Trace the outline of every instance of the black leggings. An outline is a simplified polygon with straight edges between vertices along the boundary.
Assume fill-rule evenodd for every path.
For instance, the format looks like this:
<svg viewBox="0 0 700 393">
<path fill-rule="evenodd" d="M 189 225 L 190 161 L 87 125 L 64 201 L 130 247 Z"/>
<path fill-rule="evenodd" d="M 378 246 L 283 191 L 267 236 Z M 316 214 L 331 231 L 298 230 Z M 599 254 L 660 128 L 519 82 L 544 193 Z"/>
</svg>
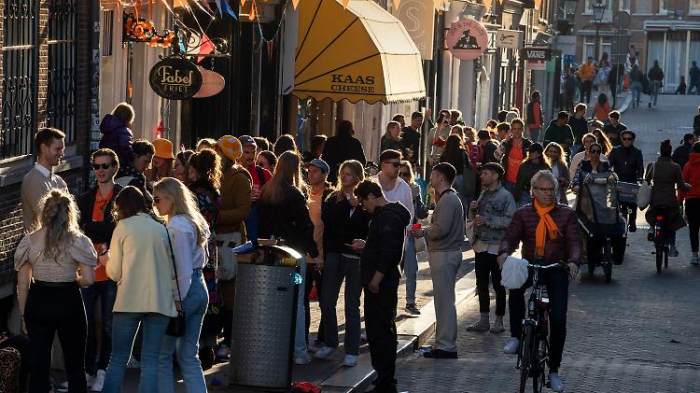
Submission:
<svg viewBox="0 0 700 393">
<path fill-rule="evenodd" d="M 687 217 L 689 228 L 689 233 L 691 245 L 691 250 L 693 253 L 697 253 L 699 249 L 699 242 L 700 220 L 700 198 L 693 198 L 691 199 L 687 199 L 685 203 L 685 212 Z"/>
<path fill-rule="evenodd" d="M 30 287 L 25 310 L 25 320 L 30 342 L 30 370 L 29 393 L 46 393 L 51 363 L 51 353 L 54 337 L 57 333 L 63 351 L 70 392 L 83 392 L 87 391 L 84 359 L 85 355 L 87 332 L 87 324 L 85 311 L 79 287 L 76 282 L 68 283 L 53 283 L 43 284 L 35 281 Z"/>
</svg>

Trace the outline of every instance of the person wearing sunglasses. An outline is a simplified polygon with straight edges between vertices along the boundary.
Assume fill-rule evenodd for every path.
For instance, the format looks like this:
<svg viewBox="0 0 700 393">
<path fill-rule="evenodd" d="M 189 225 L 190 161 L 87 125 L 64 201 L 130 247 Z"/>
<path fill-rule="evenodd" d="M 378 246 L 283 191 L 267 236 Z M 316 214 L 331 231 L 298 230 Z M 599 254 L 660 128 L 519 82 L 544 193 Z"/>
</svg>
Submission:
<svg viewBox="0 0 700 393">
<path fill-rule="evenodd" d="M 97 391 L 101 391 L 103 386 L 107 368 L 112 350 L 112 312 L 116 298 L 117 284 L 107 276 L 105 264 L 98 263 L 95 273 L 95 283 L 81 290 L 85 307 L 88 326 L 87 343 L 85 355 L 85 368 L 88 386 Z M 106 254 L 116 225 L 112 216 L 115 197 L 122 190 L 122 186 L 114 183 L 114 178 L 119 168 L 119 161 L 116 152 L 107 148 L 103 148 L 94 152 L 91 157 L 96 183 L 92 188 L 78 197 L 77 202 L 80 213 L 79 226 L 91 241 L 99 256 Z M 101 297 L 100 307 L 102 319 L 100 335 L 96 335 L 94 318 L 95 302 Z M 101 348 L 99 358 L 96 359 L 97 347 Z M 96 337 L 100 337 L 100 346 Z"/>
<path fill-rule="evenodd" d="M 608 158 L 612 168 L 621 182 L 636 183 L 644 176 L 644 164 L 642 151 L 633 145 L 637 135 L 633 131 L 625 130 L 620 134 L 621 140 L 621 145 L 614 148 L 611 152 Z M 629 208 L 632 212 L 629 217 L 629 232 L 636 232 L 637 205 L 625 205 L 621 208 Z"/>
<path fill-rule="evenodd" d="M 580 187 L 583 183 L 587 175 L 591 173 L 601 173 L 612 172 L 611 168 L 609 163 L 600 159 L 602 152 L 602 146 L 596 142 L 593 143 L 588 146 L 588 154 L 589 160 L 583 161 L 578 165 L 575 176 L 572 180 L 572 189 L 574 193 L 578 194 Z"/>
</svg>

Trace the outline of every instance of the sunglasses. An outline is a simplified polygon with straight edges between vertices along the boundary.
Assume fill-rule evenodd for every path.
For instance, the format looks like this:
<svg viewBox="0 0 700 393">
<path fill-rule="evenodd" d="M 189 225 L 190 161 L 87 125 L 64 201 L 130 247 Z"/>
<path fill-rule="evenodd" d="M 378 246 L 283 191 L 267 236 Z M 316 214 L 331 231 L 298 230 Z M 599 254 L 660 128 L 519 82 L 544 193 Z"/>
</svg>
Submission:
<svg viewBox="0 0 700 393">
<path fill-rule="evenodd" d="M 622 140 L 625 141 L 633 141 L 633 138 L 625 137 L 623 137 Z"/>
<path fill-rule="evenodd" d="M 589 150 L 589 153 L 592 154 L 600 154 L 601 152 L 601 150 Z"/>
<path fill-rule="evenodd" d="M 95 171 L 99 170 L 100 169 L 106 170 L 114 166 L 114 164 L 113 163 L 107 164 L 108 163 L 105 163 L 101 164 L 93 164 L 92 166 Z"/>
</svg>

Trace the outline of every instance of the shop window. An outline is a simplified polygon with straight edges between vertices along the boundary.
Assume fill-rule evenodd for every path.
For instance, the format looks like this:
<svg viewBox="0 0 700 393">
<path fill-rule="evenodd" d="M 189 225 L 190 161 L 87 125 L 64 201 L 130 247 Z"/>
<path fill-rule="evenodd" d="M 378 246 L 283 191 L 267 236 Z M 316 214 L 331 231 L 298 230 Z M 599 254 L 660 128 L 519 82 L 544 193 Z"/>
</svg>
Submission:
<svg viewBox="0 0 700 393">
<path fill-rule="evenodd" d="M 61 130 L 67 134 L 67 143 L 75 138 L 75 93 L 76 53 L 77 13 L 76 4 L 77 0 L 49 0 L 49 7 L 48 50 L 49 58 L 47 108 L 47 125 Z"/>
<path fill-rule="evenodd" d="M 618 5 L 619 3 L 619 11 L 628 11 L 628 12 L 632 9 L 630 8 L 631 2 L 631 0 L 619 0 Z"/>
<path fill-rule="evenodd" d="M 636 14 L 652 14 L 653 12 L 653 2 L 649 0 L 635 0 L 633 1 L 634 7 L 633 12 Z"/>
<path fill-rule="evenodd" d="M 38 6 L 39 0 L 5 0 L 3 12 L 4 31 L 3 58 L 3 74 L 0 80 L 2 92 L 2 105 L 0 111 L 0 159 L 4 159 L 31 154 L 33 134 L 36 123 L 36 101 L 37 95 L 38 53 L 36 49 L 38 23 Z"/>
</svg>

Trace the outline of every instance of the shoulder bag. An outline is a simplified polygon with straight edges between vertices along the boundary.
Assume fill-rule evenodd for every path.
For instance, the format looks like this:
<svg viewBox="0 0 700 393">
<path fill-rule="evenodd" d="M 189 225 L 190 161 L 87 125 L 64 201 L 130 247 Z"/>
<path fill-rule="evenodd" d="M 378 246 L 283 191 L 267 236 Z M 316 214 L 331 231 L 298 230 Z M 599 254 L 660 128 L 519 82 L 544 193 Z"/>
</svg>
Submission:
<svg viewBox="0 0 700 393">
<path fill-rule="evenodd" d="M 650 172 L 650 182 L 644 179 L 637 193 L 636 200 L 637 205 L 641 211 L 645 209 L 649 206 L 651 197 L 653 185 L 653 181 L 655 165 L 653 163 Z"/>
<path fill-rule="evenodd" d="M 177 310 L 177 317 L 171 317 L 166 330 L 166 334 L 173 337 L 182 337 L 185 333 L 185 328 L 186 318 L 184 310 Z M 171 240 L 169 233 L 166 226 L 166 232 L 168 236 L 168 242 L 170 250 L 171 259 L 173 264 L 174 271 L 177 289 L 178 298 L 182 309 L 183 304 L 179 287 L 179 282 L 177 274 L 177 268 Z"/>
</svg>

